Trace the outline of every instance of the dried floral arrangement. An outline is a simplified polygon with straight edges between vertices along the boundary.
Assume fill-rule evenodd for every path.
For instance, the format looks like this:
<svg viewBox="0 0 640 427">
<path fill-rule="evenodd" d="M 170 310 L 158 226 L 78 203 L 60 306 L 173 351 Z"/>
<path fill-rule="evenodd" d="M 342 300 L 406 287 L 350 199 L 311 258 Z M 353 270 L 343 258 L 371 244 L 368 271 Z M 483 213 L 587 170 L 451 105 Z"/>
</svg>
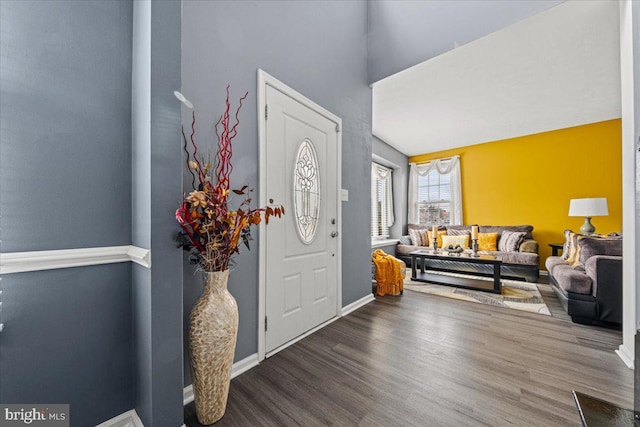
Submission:
<svg viewBox="0 0 640 427">
<path fill-rule="evenodd" d="M 177 245 L 190 253 L 191 262 L 199 265 L 201 269 L 207 272 L 225 271 L 233 264 L 233 256 L 241 252 L 239 248 L 241 242 L 250 250 L 251 226 L 259 224 L 263 217 L 267 225 L 271 216 L 281 217 L 284 213 L 284 206 L 269 206 L 261 208 L 251 208 L 253 190 L 246 185 L 238 189 L 230 189 L 230 176 L 233 169 L 232 162 L 232 143 L 237 134 L 242 103 L 248 96 L 248 91 L 240 100 L 233 119 L 235 123 L 231 123 L 231 106 L 229 100 L 229 86 L 226 87 L 226 109 L 215 125 L 217 140 L 217 148 L 214 163 L 210 162 L 210 156 L 201 155 L 194 138 L 196 118 L 194 110 L 192 113 L 191 133 L 188 139 L 183 127 L 182 131 L 183 147 L 186 154 L 187 167 L 192 178 L 192 191 L 184 197 L 183 204 L 176 210 L 176 219 L 182 228 L 176 239 Z M 194 106 L 180 93 L 176 91 L 175 96 L 189 108 Z M 233 208 L 230 205 L 234 196 L 238 196 L 237 207 Z"/>
</svg>

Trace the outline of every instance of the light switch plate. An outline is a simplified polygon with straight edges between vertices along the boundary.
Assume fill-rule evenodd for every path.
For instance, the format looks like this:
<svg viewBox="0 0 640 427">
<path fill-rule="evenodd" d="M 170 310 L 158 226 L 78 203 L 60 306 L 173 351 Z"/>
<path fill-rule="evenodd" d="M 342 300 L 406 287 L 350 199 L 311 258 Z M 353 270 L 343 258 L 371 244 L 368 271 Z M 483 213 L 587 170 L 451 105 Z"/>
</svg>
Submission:
<svg viewBox="0 0 640 427">
<path fill-rule="evenodd" d="M 346 202 L 347 201 L 349 200 L 349 193 L 348 189 L 341 189 L 341 200 Z"/>
</svg>

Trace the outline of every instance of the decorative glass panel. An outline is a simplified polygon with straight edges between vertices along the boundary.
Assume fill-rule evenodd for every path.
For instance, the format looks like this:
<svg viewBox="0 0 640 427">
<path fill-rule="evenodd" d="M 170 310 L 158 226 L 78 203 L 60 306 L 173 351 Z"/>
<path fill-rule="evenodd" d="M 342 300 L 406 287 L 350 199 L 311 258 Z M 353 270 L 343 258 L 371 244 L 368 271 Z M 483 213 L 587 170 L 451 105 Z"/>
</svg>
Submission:
<svg viewBox="0 0 640 427">
<path fill-rule="evenodd" d="M 306 137 L 301 143 L 298 149 L 295 159 L 293 182 L 293 194 L 294 200 L 295 220 L 299 237 L 303 243 L 310 244 L 314 239 L 316 234 L 319 216 L 320 202 L 320 183 L 318 162 L 315 148 L 312 142 Z"/>
</svg>

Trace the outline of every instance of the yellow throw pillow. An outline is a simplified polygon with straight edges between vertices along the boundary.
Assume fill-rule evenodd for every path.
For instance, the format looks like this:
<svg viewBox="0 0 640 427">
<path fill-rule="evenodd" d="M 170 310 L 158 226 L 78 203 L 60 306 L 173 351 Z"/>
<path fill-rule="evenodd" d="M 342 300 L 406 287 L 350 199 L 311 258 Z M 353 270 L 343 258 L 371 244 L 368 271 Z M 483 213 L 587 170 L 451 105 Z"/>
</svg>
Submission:
<svg viewBox="0 0 640 427">
<path fill-rule="evenodd" d="M 447 249 L 450 245 L 456 248 L 456 245 L 460 245 L 462 248 L 467 249 L 469 248 L 469 234 L 463 235 L 442 235 L 442 247 Z"/>
<path fill-rule="evenodd" d="M 497 231 L 492 233 L 478 233 L 478 251 L 497 251 L 497 241 L 498 235 Z"/>
<path fill-rule="evenodd" d="M 439 248 L 443 247 L 442 239 L 442 235 L 443 236 L 447 235 L 447 231 L 445 230 L 441 231 L 438 231 L 437 236 L 437 244 Z M 428 236 L 430 244 L 433 240 L 433 234 L 431 230 L 428 231 Z"/>
</svg>

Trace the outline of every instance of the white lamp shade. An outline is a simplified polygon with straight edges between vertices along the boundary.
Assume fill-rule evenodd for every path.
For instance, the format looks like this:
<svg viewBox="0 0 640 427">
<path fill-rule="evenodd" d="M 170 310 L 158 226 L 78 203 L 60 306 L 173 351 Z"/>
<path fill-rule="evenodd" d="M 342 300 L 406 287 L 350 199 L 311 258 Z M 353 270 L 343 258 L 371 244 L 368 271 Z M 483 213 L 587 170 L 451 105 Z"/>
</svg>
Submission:
<svg viewBox="0 0 640 427">
<path fill-rule="evenodd" d="M 582 198 L 580 199 L 571 199 L 568 216 L 588 217 L 601 216 L 608 216 L 608 207 L 606 198 Z"/>
</svg>

